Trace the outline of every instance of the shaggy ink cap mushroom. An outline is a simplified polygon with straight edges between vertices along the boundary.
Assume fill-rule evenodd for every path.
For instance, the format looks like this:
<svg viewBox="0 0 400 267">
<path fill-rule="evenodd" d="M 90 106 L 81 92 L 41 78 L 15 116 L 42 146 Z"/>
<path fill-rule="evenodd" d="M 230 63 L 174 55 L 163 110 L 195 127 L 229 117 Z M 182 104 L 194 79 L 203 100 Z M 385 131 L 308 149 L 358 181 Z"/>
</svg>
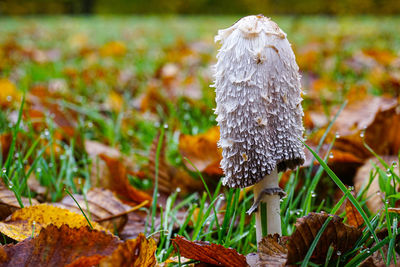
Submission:
<svg viewBox="0 0 400 267">
<path fill-rule="evenodd" d="M 303 112 L 301 104 L 301 88 L 299 70 L 291 46 L 284 33 L 275 22 L 262 15 L 244 17 L 227 29 L 219 30 L 215 40 L 221 44 L 217 57 L 214 73 L 216 93 L 216 107 L 217 121 L 220 128 L 220 136 L 219 145 L 222 149 L 223 158 L 221 162 L 221 166 L 225 174 L 223 184 L 232 187 L 246 187 L 257 183 L 276 168 L 278 172 L 296 168 L 304 163 L 305 157 L 301 140 L 304 129 L 302 123 Z"/>
</svg>

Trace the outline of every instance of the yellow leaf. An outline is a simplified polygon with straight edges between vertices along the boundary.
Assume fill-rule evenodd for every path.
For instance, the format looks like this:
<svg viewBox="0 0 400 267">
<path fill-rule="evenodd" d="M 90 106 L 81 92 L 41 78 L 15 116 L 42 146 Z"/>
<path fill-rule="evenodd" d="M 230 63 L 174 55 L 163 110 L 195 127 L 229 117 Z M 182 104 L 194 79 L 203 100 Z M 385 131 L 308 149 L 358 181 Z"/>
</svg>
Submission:
<svg viewBox="0 0 400 267">
<path fill-rule="evenodd" d="M 105 44 L 100 48 L 100 55 L 104 57 L 121 56 L 125 55 L 127 49 L 124 43 L 120 41 L 113 41 Z"/>
<path fill-rule="evenodd" d="M 194 165 L 197 169 L 210 175 L 222 175 L 222 170 L 219 165 L 220 161 L 222 158 L 221 151 L 218 147 L 217 143 L 219 139 L 219 127 L 214 127 L 210 128 L 207 132 L 193 136 L 189 135 L 181 134 L 179 138 L 179 150 L 183 157 L 187 157 Z M 185 163 L 188 169 L 194 171 L 195 169 L 189 164 L 185 160 Z"/>
<path fill-rule="evenodd" d="M 124 101 L 120 94 L 116 93 L 117 92 L 112 91 L 109 95 L 107 103 L 108 103 L 108 105 L 113 111 L 120 112 L 123 106 L 124 102 Z"/>
<path fill-rule="evenodd" d="M 0 106 L 3 106 L 8 105 L 11 103 L 20 99 L 21 94 L 13 83 L 7 79 L 3 79 L 5 78 L 1 79 L 0 80 Z"/>
<path fill-rule="evenodd" d="M 68 225 L 72 228 L 76 228 L 88 226 L 88 222 L 83 215 L 71 212 L 69 210 L 45 204 L 40 204 L 17 210 L 12 214 L 10 219 L 0 223 L 0 232 L 17 241 L 21 241 L 33 235 L 36 236 L 42 228 L 52 224 L 59 227 L 64 224 Z M 91 222 L 93 229 L 107 232 L 107 230 L 95 222 Z"/>
</svg>

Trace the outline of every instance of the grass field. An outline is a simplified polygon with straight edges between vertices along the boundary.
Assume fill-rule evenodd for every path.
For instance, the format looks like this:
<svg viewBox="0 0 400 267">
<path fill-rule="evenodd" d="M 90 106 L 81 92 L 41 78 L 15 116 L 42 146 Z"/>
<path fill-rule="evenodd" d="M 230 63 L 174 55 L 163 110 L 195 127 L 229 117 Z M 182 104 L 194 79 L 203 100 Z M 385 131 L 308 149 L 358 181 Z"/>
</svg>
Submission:
<svg viewBox="0 0 400 267">
<path fill-rule="evenodd" d="M 158 237 L 157 260 L 162 262 L 172 255 L 171 238 L 177 233 L 191 240 L 204 240 L 230 247 L 245 255 L 256 250 L 254 218 L 245 214 L 252 203 L 252 194 L 222 187 L 219 181 L 221 175 L 208 172 L 204 168 L 196 171 L 182 155 L 179 134 L 194 135 L 205 133 L 216 124 L 214 112 L 215 104 L 211 70 L 219 46 L 212 41 L 218 29 L 226 28 L 236 21 L 238 17 L 111 17 L 56 17 L 0 18 L 0 134 L 3 153 L 0 162 L 4 184 L 12 191 L 22 205 L 21 197 L 35 198 L 43 202 L 58 202 L 66 195 L 65 187 L 74 194 L 85 194 L 94 187 L 93 170 L 96 161 L 87 150 L 86 140 L 92 140 L 117 150 L 126 161 L 131 185 L 158 200 L 162 207 L 158 210 L 155 203 L 141 210 L 148 212 L 148 228 L 142 228 L 146 235 Z M 306 136 L 310 146 L 317 151 L 321 137 L 328 148 L 320 156 L 329 163 L 329 151 L 335 148 L 335 140 L 342 137 L 329 129 L 339 108 L 347 100 L 349 106 L 357 100 L 383 96 L 398 100 L 400 93 L 400 17 L 293 17 L 285 16 L 273 18 L 286 33 L 294 49 L 303 79 Z M 355 192 L 355 199 L 350 192 L 354 189 L 353 178 L 337 176 L 323 163 L 285 174 L 281 183 L 288 195 L 282 202 L 281 208 L 284 236 L 293 234 L 296 219 L 313 212 L 326 211 L 347 218 L 343 209 L 336 205 L 347 197 L 352 198 L 357 210 L 365 209 L 363 237 L 351 251 L 332 259 L 329 266 L 343 266 L 360 262 L 388 243 L 386 263 L 399 252 L 396 244 L 398 213 L 389 213 L 387 209 L 398 207 L 399 193 L 398 151 L 391 150 L 387 154 L 379 153 L 379 144 L 372 148 L 383 156 L 395 156 L 395 161 L 384 167 L 376 165 L 369 176 L 370 180 L 380 177 L 380 189 L 385 195 L 378 213 L 367 207 L 366 188 Z M 179 179 L 171 176 L 169 189 L 158 193 L 159 183 L 167 168 L 180 171 Z M 217 151 L 202 151 L 193 144 L 192 150 L 199 154 L 200 162 L 209 162 Z M 377 245 L 370 236 L 387 227 L 389 235 Z M 358 157 L 357 168 L 368 159 L 348 148 L 345 152 Z M 344 172 L 355 174 L 357 167 L 346 165 Z M 189 185 L 204 180 L 209 189 Z M 36 180 L 44 190 L 39 192 L 31 180 Z M 160 162 L 163 148 L 166 150 L 166 162 Z M 157 137 L 160 132 L 165 135 L 166 143 Z M 311 114 L 318 114 L 320 120 L 314 121 Z M 380 131 L 376 137 L 386 135 Z M 25 102 L 20 101 L 24 94 Z"/>
</svg>

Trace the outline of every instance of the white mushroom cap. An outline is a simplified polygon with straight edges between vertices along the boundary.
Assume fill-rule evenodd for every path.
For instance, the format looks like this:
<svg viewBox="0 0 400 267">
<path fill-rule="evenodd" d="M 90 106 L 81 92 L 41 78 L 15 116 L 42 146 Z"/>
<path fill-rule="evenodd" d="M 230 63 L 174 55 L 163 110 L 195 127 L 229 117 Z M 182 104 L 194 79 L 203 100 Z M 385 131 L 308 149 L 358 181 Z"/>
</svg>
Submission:
<svg viewBox="0 0 400 267">
<path fill-rule="evenodd" d="M 261 15 L 244 17 L 229 28 L 219 31 L 214 40 L 222 45 L 217 56 L 218 61 L 215 67 L 216 108 L 217 120 L 221 132 L 219 145 L 223 150 L 223 158 L 221 162 L 221 166 L 225 174 L 223 184 L 232 187 L 246 187 L 258 182 L 277 168 L 278 172 L 292 169 L 304 163 L 305 157 L 301 140 L 304 130 L 302 122 L 303 111 L 301 105 L 301 88 L 299 70 L 294 54 L 284 32 L 270 19 Z"/>
</svg>

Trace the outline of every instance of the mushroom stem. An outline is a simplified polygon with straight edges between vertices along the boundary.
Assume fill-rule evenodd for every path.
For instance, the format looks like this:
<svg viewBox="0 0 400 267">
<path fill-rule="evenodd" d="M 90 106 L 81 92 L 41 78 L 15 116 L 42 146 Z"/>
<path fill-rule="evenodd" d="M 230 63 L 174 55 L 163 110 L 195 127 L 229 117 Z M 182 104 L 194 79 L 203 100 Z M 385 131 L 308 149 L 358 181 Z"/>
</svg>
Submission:
<svg viewBox="0 0 400 267">
<path fill-rule="evenodd" d="M 278 181 L 278 173 L 276 167 L 270 174 L 265 176 L 264 179 L 254 185 L 253 189 L 254 193 L 254 201 L 259 203 L 258 208 L 256 214 L 256 230 L 257 244 L 260 242 L 263 236 L 263 227 L 266 227 L 267 231 L 267 234 L 273 234 L 278 233 L 280 236 L 282 232 L 281 229 L 280 202 L 280 197 L 279 193 L 270 193 L 267 191 L 276 191 L 277 188 L 279 188 Z M 262 223 L 262 219 L 261 215 L 263 207 L 267 207 L 265 213 L 267 217 L 266 223 L 268 224 L 264 225 Z M 262 202 L 267 204 L 262 206 Z M 258 198 L 261 197 L 261 199 Z"/>
</svg>

